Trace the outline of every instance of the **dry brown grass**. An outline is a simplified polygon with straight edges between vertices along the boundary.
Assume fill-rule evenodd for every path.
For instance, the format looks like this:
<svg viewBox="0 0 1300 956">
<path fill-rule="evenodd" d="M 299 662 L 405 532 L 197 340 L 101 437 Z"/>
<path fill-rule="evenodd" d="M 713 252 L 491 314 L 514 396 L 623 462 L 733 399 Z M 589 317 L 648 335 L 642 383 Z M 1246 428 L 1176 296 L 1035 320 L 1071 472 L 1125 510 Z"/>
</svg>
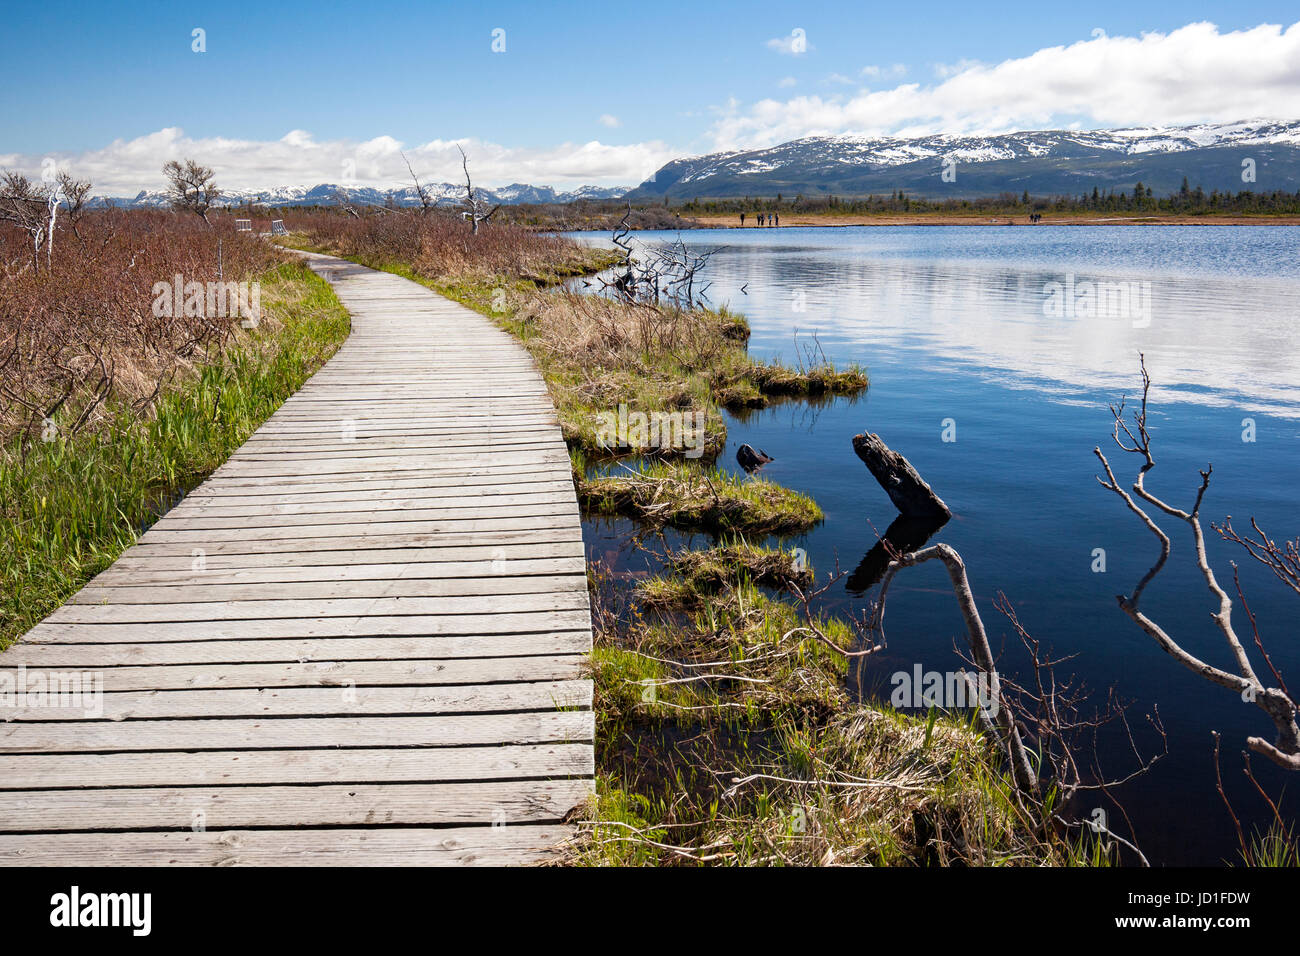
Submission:
<svg viewBox="0 0 1300 956">
<path fill-rule="evenodd" d="M 196 218 L 168 212 L 106 210 L 85 215 L 75 232 L 60 227 L 49 266 L 33 269 L 26 235 L 9 226 L 0 227 L 0 428 L 0 439 L 7 440 L 18 434 L 40 435 L 48 418 L 65 437 L 97 425 L 106 406 L 129 401 L 143 414 L 167 382 L 203 363 L 227 346 L 239 332 L 237 320 L 199 316 L 158 317 L 153 313 L 154 283 L 172 282 L 178 273 L 186 283 L 216 281 L 220 276 L 226 281 L 252 280 L 285 258 L 282 253 L 251 235 L 235 233 L 230 217 L 209 227 Z"/>
<path fill-rule="evenodd" d="M 286 228 L 310 236 L 313 244 L 335 254 L 381 268 L 401 263 L 420 275 L 436 281 L 466 283 L 507 276 L 545 284 L 558 276 L 578 274 L 585 260 L 584 250 L 573 241 L 502 223 L 490 223 L 474 235 L 453 211 L 436 210 L 425 215 L 405 209 L 385 213 L 375 212 L 356 218 L 336 212 L 308 212 L 285 215 Z"/>
</svg>

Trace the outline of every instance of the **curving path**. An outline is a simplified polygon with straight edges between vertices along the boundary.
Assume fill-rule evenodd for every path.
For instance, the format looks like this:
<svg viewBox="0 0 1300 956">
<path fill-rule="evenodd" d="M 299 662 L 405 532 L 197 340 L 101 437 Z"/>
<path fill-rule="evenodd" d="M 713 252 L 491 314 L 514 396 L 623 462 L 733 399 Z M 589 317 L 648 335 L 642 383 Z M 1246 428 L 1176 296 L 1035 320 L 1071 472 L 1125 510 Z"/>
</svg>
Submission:
<svg viewBox="0 0 1300 956">
<path fill-rule="evenodd" d="M 593 789 L 591 684 L 579 675 L 592 638 L 579 519 L 566 449 L 544 384 L 527 351 L 482 316 L 405 279 L 314 254 L 309 265 L 329 277 L 353 321 L 352 334 L 334 357 L 224 464 L 101 574 L 0 658 L 0 677 L 32 692 L 46 679 L 88 694 L 0 708 L 0 865 L 523 863 L 547 859 L 571 831 L 562 821 Z"/>
</svg>

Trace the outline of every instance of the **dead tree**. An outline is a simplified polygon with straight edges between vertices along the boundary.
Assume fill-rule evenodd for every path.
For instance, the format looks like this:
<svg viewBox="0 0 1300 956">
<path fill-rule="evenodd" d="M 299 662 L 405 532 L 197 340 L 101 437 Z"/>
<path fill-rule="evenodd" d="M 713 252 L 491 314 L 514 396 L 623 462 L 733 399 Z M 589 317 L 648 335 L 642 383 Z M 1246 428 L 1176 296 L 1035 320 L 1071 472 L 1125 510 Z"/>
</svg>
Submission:
<svg viewBox="0 0 1300 956">
<path fill-rule="evenodd" d="M 421 183 L 410 162 L 403 151 L 401 154 L 412 180 L 417 197 L 420 203 L 420 214 L 426 214 L 432 210 L 435 204 L 431 194 L 427 187 Z"/>
<path fill-rule="evenodd" d="M 6 172 L 0 180 L 0 220 L 11 223 L 27 233 L 31 247 L 31 265 L 34 270 L 39 271 L 39 253 L 44 242 L 49 225 L 51 190 L 47 187 L 33 182 L 18 172 Z"/>
<path fill-rule="evenodd" d="M 1006 596 L 999 592 L 995 606 L 1010 622 L 1029 654 L 1030 676 L 1022 682 L 1000 673 L 960 555 L 946 543 L 904 553 L 883 538 L 881 544 L 891 556 L 870 613 L 848 619 L 857 637 L 852 648 L 843 647 L 821 629 L 813 604 L 843 576 L 838 571 L 814 591 L 793 580 L 785 585 L 801 604 L 803 623 L 786 635 L 801 633 L 814 637 L 851 660 L 860 660 L 882 651 L 887 645 L 884 624 L 886 602 L 893 579 L 903 569 L 936 560 L 944 565 L 966 627 L 965 649 L 957 649 L 958 656 L 975 670 L 960 672 L 968 691 L 967 700 L 979 703 L 975 713 L 984 732 L 999 745 L 1009 767 L 1014 801 L 1024 812 L 1025 823 L 1040 831 L 1056 829 L 1091 831 L 1126 847 L 1143 866 L 1148 862 L 1132 840 L 1120 836 L 1095 813 L 1088 819 L 1071 819 L 1076 798 L 1086 792 L 1100 792 L 1124 815 L 1111 790 L 1144 773 L 1167 753 L 1167 738 L 1157 712 L 1147 718 L 1163 745 L 1148 758 L 1140 752 L 1123 705 L 1110 692 L 1104 706 L 1088 708 L 1092 699 L 1081 683 L 1057 676 L 1056 667 L 1071 658 L 1054 659 L 1022 626 Z M 1136 766 L 1121 778 L 1108 777 L 1097 759 L 1095 743 L 1099 729 L 1117 721 L 1128 738 Z"/>
<path fill-rule="evenodd" d="M 359 212 L 351 200 L 350 196 L 347 191 L 341 188 L 336 188 L 332 196 L 337 205 L 346 213 L 354 218 L 360 219 Z"/>
<path fill-rule="evenodd" d="M 1113 440 L 1121 451 L 1138 456 L 1141 462 L 1131 493 L 1121 487 L 1100 447 L 1094 449 L 1107 478 L 1096 478 L 1102 487 L 1114 492 L 1159 542 L 1159 556 L 1130 594 L 1116 596 L 1120 609 L 1168 654 L 1193 673 L 1238 695 L 1242 701 L 1259 707 L 1275 725 L 1274 741 L 1252 736 L 1246 742 L 1248 748 L 1288 770 L 1300 770 L 1300 729 L 1297 725 L 1297 705 L 1265 651 L 1249 607 L 1245 607 L 1257 647 L 1272 676 L 1272 684 L 1260 678 L 1232 621 L 1233 602 L 1216 577 L 1207 558 L 1200 511 L 1212 474 L 1212 464 L 1199 472 L 1201 481 L 1190 510 L 1177 508 L 1146 489 L 1145 476 L 1155 465 L 1147 423 L 1150 377 L 1145 367 L 1144 357 L 1140 357 L 1143 386 L 1141 404 L 1131 423 L 1124 418 L 1125 402 L 1110 407 L 1114 417 Z M 1163 570 L 1171 553 L 1171 539 L 1151 515 L 1156 511 L 1187 525 L 1191 533 L 1195 563 L 1216 607 L 1210 616 L 1233 657 L 1235 672 L 1214 666 L 1188 651 L 1175 637 L 1143 611 L 1140 604 L 1145 589 Z M 1221 527 L 1212 526 L 1223 538 L 1243 546 L 1252 557 L 1266 566 L 1280 579 L 1300 595 L 1300 541 L 1279 547 L 1253 523 L 1259 539 L 1241 538 L 1232 528 L 1230 519 Z M 1138 501 L 1147 503 L 1154 512 L 1147 511 Z M 1238 596 L 1245 602 L 1238 583 Z"/>
<path fill-rule="evenodd" d="M 601 279 L 604 285 L 626 301 L 656 305 L 663 303 L 681 310 L 689 310 L 707 304 L 710 283 L 702 280 L 702 274 L 712 256 L 722 248 L 716 248 L 701 252 L 688 248 L 680 237 L 668 245 L 644 251 L 638 259 L 629 240 L 632 211 L 630 202 L 623 217 L 613 231 L 612 241 L 623 253 L 622 259 L 614 267 L 613 281 Z"/>
<path fill-rule="evenodd" d="M 183 164 L 175 160 L 170 161 L 164 165 L 163 171 L 168 180 L 168 193 L 173 207 L 178 210 L 192 212 L 209 224 L 208 211 L 222 193 L 213 181 L 214 175 L 213 170 L 187 158 Z"/>
<path fill-rule="evenodd" d="M 468 169 L 466 155 L 461 147 L 457 145 L 462 157 L 462 165 L 466 180 L 466 197 L 462 204 L 466 207 L 461 216 L 471 223 L 472 234 L 477 234 L 480 223 L 490 220 L 500 207 L 500 203 L 493 207 L 490 211 L 484 212 L 486 205 L 481 199 L 477 198 Z"/>
<path fill-rule="evenodd" d="M 80 243 L 82 238 L 79 229 L 80 223 L 85 213 L 85 205 L 93 184 L 88 180 L 78 180 L 66 172 L 60 172 L 58 179 L 58 191 L 61 195 L 67 210 L 69 222 L 74 234 Z"/>
</svg>

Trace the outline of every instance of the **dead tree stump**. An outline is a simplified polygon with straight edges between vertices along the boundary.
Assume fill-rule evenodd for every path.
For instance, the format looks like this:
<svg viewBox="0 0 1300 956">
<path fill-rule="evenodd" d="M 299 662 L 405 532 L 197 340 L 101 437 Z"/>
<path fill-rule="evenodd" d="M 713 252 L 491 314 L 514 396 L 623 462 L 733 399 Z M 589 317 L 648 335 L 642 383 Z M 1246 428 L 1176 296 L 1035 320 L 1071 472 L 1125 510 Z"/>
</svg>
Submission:
<svg viewBox="0 0 1300 956">
<path fill-rule="evenodd" d="M 948 519 L 952 514 L 947 506 L 922 478 L 904 456 L 892 450 L 874 433 L 855 435 L 852 441 L 854 451 L 867 467 L 902 515 L 908 517 Z"/>
</svg>

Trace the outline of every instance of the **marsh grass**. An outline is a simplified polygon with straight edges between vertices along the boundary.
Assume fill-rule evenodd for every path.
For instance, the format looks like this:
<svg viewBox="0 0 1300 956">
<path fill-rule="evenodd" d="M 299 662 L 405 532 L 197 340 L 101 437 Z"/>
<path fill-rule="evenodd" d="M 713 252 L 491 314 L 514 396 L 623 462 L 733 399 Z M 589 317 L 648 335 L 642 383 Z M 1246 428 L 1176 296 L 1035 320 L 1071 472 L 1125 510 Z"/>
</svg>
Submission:
<svg viewBox="0 0 1300 956">
<path fill-rule="evenodd" d="M 593 476 L 575 472 L 580 503 L 590 513 L 623 515 L 650 525 L 702 530 L 715 534 L 787 534 L 806 531 L 823 520 L 823 512 L 810 497 L 768 481 L 677 461 L 643 463 L 639 468 L 625 468 L 614 474 Z"/>
<path fill-rule="evenodd" d="M 637 587 L 638 596 L 645 605 L 658 608 L 690 609 L 699 606 L 713 594 L 748 583 L 771 589 L 787 590 L 793 586 L 807 590 L 813 583 L 813 570 L 798 560 L 794 552 L 750 543 L 741 536 L 708 549 L 672 551 L 665 560 L 666 574 L 657 575 L 640 582 Z"/>
<path fill-rule="evenodd" d="M 802 610 L 745 581 L 741 558 L 727 577 L 741 583 L 726 585 L 703 605 L 683 613 L 659 613 L 640 604 L 614 610 L 596 580 L 596 645 L 590 660 L 597 708 L 597 788 L 568 861 L 582 865 L 998 865 L 1089 862 L 1101 852 L 1087 840 L 1075 846 L 1056 838 L 1017 803 L 995 747 L 980 733 L 972 716 L 959 713 L 914 716 L 854 701 L 846 689 L 847 659 L 824 644 L 804 637 Z M 835 618 L 817 618 L 816 626 L 843 647 L 853 644 L 852 628 Z"/>
<path fill-rule="evenodd" d="M 11 440 L 0 455 L 0 579 L 4 584 L 0 610 L 0 647 L 6 646 L 65 601 L 90 578 L 108 566 L 166 508 L 218 466 L 331 356 L 348 334 L 350 320 L 326 282 L 298 262 L 281 265 L 263 277 L 263 318 L 257 330 L 240 331 L 227 347 L 177 379 L 155 399 L 151 413 L 142 418 L 127 400 L 108 404 L 96 429 L 47 442 Z"/>
</svg>

